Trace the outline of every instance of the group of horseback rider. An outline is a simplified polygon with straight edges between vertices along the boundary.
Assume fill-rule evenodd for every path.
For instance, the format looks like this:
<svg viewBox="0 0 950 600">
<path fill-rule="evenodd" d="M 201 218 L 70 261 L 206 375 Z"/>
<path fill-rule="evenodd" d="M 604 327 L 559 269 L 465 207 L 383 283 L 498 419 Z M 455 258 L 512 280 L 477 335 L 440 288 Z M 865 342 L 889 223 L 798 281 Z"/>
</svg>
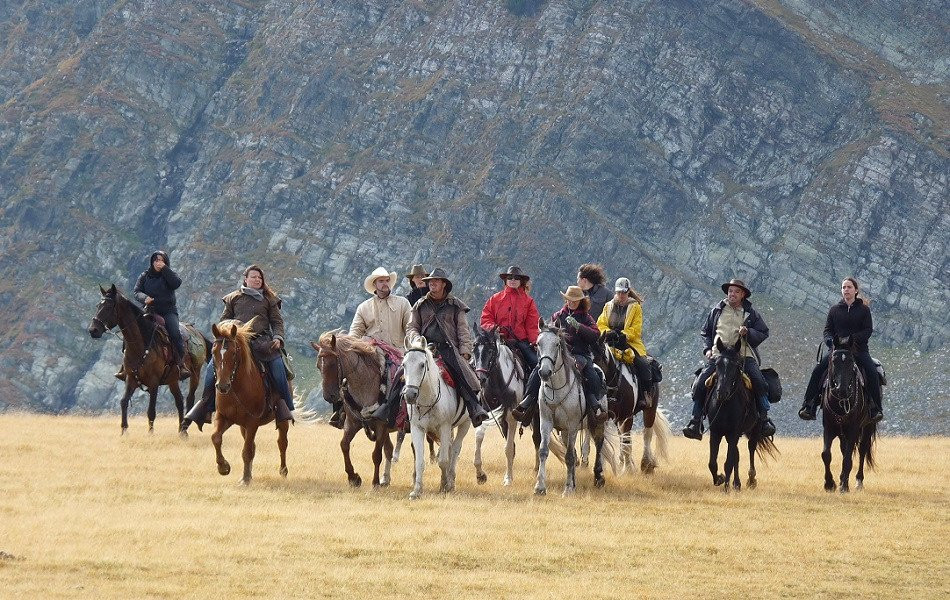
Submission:
<svg viewBox="0 0 950 600">
<path fill-rule="evenodd" d="M 489 417 L 478 399 L 479 381 L 470 363 L 473 350 L 472 331 L 466 318 L 470 308 L 452 293 L 454 283 L 442 267 L 428 272 L 418 263 L 405 276 L 411 288 L 407 298 L 393 293 L 399 275 L 379 267 L 363 280 L 369 298 L 358 305 L 348 334 L 368 338 L 400 350 L 424 337 L 444 364 L 476 428 Z M 561 293 L 565 305 L 551 316 L 550 323 L 559 328 L 583 378 L 588 417 L 600 423 L 609 418 L 602 402 L 604 382 L 593 363 L 600 341 L 606 342 L 616 358 L 633 369 L 642 389 L 648 389 L 653 378 L 651 360 L 642 341 L 642 297 L 624 276 L 615 281 L 613 297 L 605 286 L 605 274 L 602 265 L 584 263 L 578 271 L 576 283 Z M 769 401 L 768 385 L 760 369 L 759 345 L 768 338 L 769 328 L 749 300 L 752 291 L 738 278 L 721 285 L 726 297 L 710 310 L 701 333 L 705 363 L 693 385 L 691 419 L 682 434 L 691 439 L 701 439 L 707 380 L 715 370 L 718 339 L 728 346 L 738 346 L 756 399 L 761 436 L 773 436 L 776 428 L 768 417 Z M 266 283 L 263 268 L 253 264 L 244 270 L 240 287 L 222 298 L 224 305 L 219 321 L 232 320 L 253 325 L 253 357 L 266 368 L 272 385 L 285 402 L 275 407 L 278 421 L 292 420 L 293 401 L 284 356 L 284 326 L 280 299 Z M 504 287 L 490 298 L 482 310 L 479 325 L 486 330 L 494 329 L 522 357 L 528 377 L 524 397 L 512 414 L 527 425 L 537 408 L 540 380 L 536 344 L 539 333 L 539 309 L 530 294 L 531 278 L 516 265 L 499 274 Z M 842 300 L 828 311 L 823 338 L 830 349 L 835 341 L 851 345 L 866 382 L 872 421 L 881 421 L 881 387 L 876 367 L 868 352 L 868 342 L 873 330 L 869 306 L 859 295 L 859 283 L 851 276 L 841 283 Z M 137 280 L 133 296 L 144 305 L 146 312 L 163 316 L 182 380 L 192 375 L 185 369 L 185 351 L 179 325 L 175 292 L 182 283 L 163 250 L 151 254 L 149 267 Z M 193 421 L 201 428 L 214 410 L 216 373 L 211 359 L 205 374 L 202 398 L 185 417 L 180 429 L 185 432 Z M 379 403 L 364 410 L 362 417 L 394 423 L 399 407 L 401 372 L 397 370 Z M 814 420 L 827 361 L 820 361 L 813 370 L 799 417 Z M 342 428 L 343 414 L 342 403 L 335 405 L 330 424 Z"/>
</svg>

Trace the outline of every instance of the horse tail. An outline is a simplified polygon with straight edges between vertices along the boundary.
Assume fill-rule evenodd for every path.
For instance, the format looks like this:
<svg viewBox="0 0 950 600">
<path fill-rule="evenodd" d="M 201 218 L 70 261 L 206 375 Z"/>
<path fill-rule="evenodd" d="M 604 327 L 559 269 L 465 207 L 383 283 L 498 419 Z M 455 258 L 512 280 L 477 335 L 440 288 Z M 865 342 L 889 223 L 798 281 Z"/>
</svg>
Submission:
<svg viewBox="0 0 950 600">
<path fill-rule="evenodd" d="M 776 458 L 780 452 L 771 437 L 763 437 L 765 436 L 757 438 L 756 443 L 755 452 L 764 461 L 768 458 Z"/>
<path fill-rule="evenodd" d="M 549 439 L 549 450 L 562 464 L 566 464 L 566 448 L 561 441 L 560 436 L 553 432 Z"/>
<path fill-rule="evenodd" d="M 863 434 L 860 443 L 865 454 L 865 461 L 869 469 L 875 469 L 876 464 L 873 451 L 878 432 L 876 423 L 872 423 L 867 426 L 871 429 L 865 438 Z"/>
<path fill-rule="evenodd" d="M 653 428 L 656 438 L 657 445 L 656 447 L 659 458 L 666 462 L 669 462 L 669 445 L 672 435 L 671 426 L 664 410 L 657 407 Z"/>
<path fill-rule="evenodd" d="M 618 472 L 617 456 L 620 452 L 622 437 L 618 425 L 613 419 L 609 419 L 603 426 L 604 439 L 602 449 L 602 458 L 608 462 L 611 468 L 612 473 L 616 476 Z"/>
</svg>

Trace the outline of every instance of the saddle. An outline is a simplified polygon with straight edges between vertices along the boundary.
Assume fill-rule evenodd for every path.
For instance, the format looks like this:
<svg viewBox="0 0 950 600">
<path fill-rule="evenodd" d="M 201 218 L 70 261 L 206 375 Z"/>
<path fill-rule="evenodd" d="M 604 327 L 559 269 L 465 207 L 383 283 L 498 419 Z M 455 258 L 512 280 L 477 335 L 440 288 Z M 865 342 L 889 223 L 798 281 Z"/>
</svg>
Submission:
<svg viewBox="0 0 950 600">
<path fill-rule="evenodd" d="M 441 357 L 435 359 L 438 366 L 443 380 L 448 386 L 454 389 L 456 386 L 451 374 L 448 370 L 444 362 Z"/>
<path fill-rule="evenodd" d="M 503 338 L 503 343 L 511 350 L 515 360 L 516 367 L 523 380 L 527 371 L 526 367 L 527 362 L 521 349 L 517 344 L 507 338 Z"/>
<path fill-rule="evenodd" d="M 706 380 L 704 384 L 707 391 L 711 389 L 714 384 L 716 378 L 716 374 L 714 371 Z M 752 384 L 751 380 L 745 372 L 741 373 L 741 374 L 744 385 L 748 390 L 752 391 Z"/>
</svg>

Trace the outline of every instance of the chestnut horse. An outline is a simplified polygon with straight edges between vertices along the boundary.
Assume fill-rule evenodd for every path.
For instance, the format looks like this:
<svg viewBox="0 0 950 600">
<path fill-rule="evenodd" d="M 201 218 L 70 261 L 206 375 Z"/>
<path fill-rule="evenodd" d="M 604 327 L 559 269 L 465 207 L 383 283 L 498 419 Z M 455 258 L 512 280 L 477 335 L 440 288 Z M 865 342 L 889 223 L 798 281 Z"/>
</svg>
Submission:
<svg viewBox="0 0 950 600">
<path fill-rule="evenodd" d="M 121 402 L 121 431 L 124 435 L 129 427 L 127 415 L 130 398 L 136 389 L 145 388 L 149 395 L 147 413 L 149 424 L 149 433 L 153 432 L 158 388 L 163 385 L 167 385 L 175 400 L 180 425 L 186 411 L 191 409 L 194 404 L 195 393 L 201 379 L 200 374 L 210 355 L 210 342 L 193 325 L 182 323 L 188 336 L 196 340 L 202 340 L 200 347 L 192 347 L 186 357 L 191 374 L 186 404 L 179 387 L 179 368 L 173 359 L 166 360 L 163 350 L 170 350 L 167 334 L 159 335 L 157 326 L 136 304 L 125 297 L 114 284 L 107 291 L 100 286 L 102 298 L 87 330 L 92 338 L 99 339 L 106 332 L 118 326 L 124 341 L 123 366 L 125 374 L 125 389 Z"/>
<path fill-rule="evenodd" d="M 311 346 L 318 352 L 317 366 L 321 374 L 324 399 L 332 404 L 342 400 L 345 414 L 343 437 L 340 444 L 349 485 L 359 487 L 362 482 L 360 475 L 354 471 L 350 456 L 351 443 L 360 430 L 366 430 L 367 436 L 375 442 L 372 456 L 374 463 L 373 487 L 384 487 L 390 485 L 393 448 L 388 425 L 375 419 L 364 419 L 361 414 L 362 409 L 373 406 L 380 401 L 380 387 L 382 382 L 384 359 L 381 351 L 371 343 L 349 335 L 330 331 L 322 334 L 317 342 L 311 342 Z M 380 468 L 384 453 L 386 464 L 381 478 Z"/>
<path fill-rule="evenodd" d="M 244 470 L 241 482 L 245 486 L 251 483 L 252 465 L 256 450 L 255 439 L 258 428 L 275 419 L 274 403 L 283 401 L 276 389 L 266 387 L 264 377 L 252 355 L 250 341 L 253 334 L 253 319 L 242 326 L 239 321 L 227 320 L 212 326 L 212 331 L 215 337 L 212 353 L 217 380 L 216 387 L 216 407 L 214 421 L 215 429 L 211 437 L 216 453 L 218 472 L 222 475 L 229 475 L 231 467 L 222 454 L 221 447 L 224 432 L 234 424 L 239 424 L 244 441 L 242 454 Z M 281 477 L 287 477 L 286 455 L 289 421 L 277 422 Z"/>
</svg>

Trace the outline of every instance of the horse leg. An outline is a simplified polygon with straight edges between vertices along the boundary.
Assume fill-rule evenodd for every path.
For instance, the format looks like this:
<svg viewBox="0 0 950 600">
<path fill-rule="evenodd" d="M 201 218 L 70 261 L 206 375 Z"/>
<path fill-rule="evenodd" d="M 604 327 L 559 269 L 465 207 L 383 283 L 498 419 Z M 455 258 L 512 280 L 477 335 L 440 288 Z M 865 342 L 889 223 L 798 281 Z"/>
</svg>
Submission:
<svg viewBox="0 0 950 600">
<path fill-rule="evenodd" d="M 189 390 L 185 402 L 185 415 L 194 407 L 194 401 L 199 382 L 203 381 L 203 377 L 200 377 L 201 369 L 205 364 L 192 360 L 192 376 L 189 380 Z"/>
<path fill-rule="evenodd" d="M 131 382 L 131 376 L 129 376 L 126 381 L 126 387 L 122 398 L 120 402 L 121 412 L 121 435 L 125 435 L 127 433 L 128 425 L 128 420 L 127 416 L 129 404 L 131 396 L 135 390 L 135 388 Z"/>
<path fill-rule="evenodd" d="M 279 472 L 282 477 L 286 477 L 288 473 L 288 469 L 286 463 L 286 452 L 288 444 L 288 439 L 289 421 L 282 421 L 277 423 L 278 437 L 277 443 L 280 455 L 280 465 Z M 282 399 L 277 400 L 282 402 Z"/>
<path fill-rule="evenodd" d="M 566 448 L 566 455 L 565 459 L 567 467 L 567 473 L 563 495 L 565 497 L 573 494 L 576 488 L 577 454 L 575 444 L 578 431 L 572 428 L 561 433 L 562 441 Z"/>
<path fill-rule="evenodd" d="M 652 426 L 648 427 L 645 426 L 643 432 L 643 440 L 644 448 L 640 466 L 641 472 L 648 475 L 653 473 L 657 465 L 656 459 L 653 453 L 652 447 L 652 443 L 654 435 L 654 430 Z"/>
<path fill-rule="evenodd" d="M 532 440 L 534 444 L 535 452 L 535 472 L 537 473 L 540 468 L 540 450 L 542 438 L 541 434 L 540 417 L 540 408 L 537 408 L 532 419 Z"/>
<path fill-rule="evenodd" d="M 507 461 L 506 472 L 503 484 L 505 486 L 510 486 L 513 482 L 513 471 L 515 455 L 515 448 L 516 432 L 518 424 L 510 410 L 506 412 L 504 417 L 507 423 L 506 450 L 506 457 Z"/>
<path fill-rule="evenodd" d="M 831 446 L 833 442 L 834 436 L 828 429 L 826 425 L 824 432 L 823 449 L 821 455 L 825 470 L 825 482 L 824 487 L 825 491 L 832 492 L 836 489 L 836 485 L 830 469 L 832 457 Z"/>
<path fill-rule="evenodd" d="M 434 444 L 435 438 L 431 437 L 428 437 L 429 458 L 430 464 L 438 464 L 438 457 L 436 452 L 434 448 Z"/>
<path fill-rule="evenodd" d="M 726 478 L 718 472 L 718 455 L 720 444 L 722 439 L 722 435 L 710 432 L 709 444 L 710 452 L 708 467 L 712 475 L 713 481 L 716 486 L 722 485 L 726 482 Z"/>
<path fill-rule="evenodd" d="M 455 486 L 458 460 L 462 449 L 462 443 L 471 425 L 469 421 L 463 419 L 456 429 L 452 440 L 449 469 L 449 491 L 454 490 Z"/>
<path fill-rule="evenodd" d="M 253 423 L 245 427 L 244 433 L 244 444 L 242 452 L 242 457 L 244 465 L 244 473 L 241 481 L 241 485 L 248 486 L 252 478 L 252 465 L 256 450 L 255 438 L 258 427 L 259 426 Z"/>
<path fill-rule="evenodd" d="M 176 408 L 178 412 L 178 423 L 179 429 L 184 418 L 184 400 L 178 381 L 170 381 L 168 386 L 174 398 Z M 185 435 L 181 437 L 187 437 L 187 433 Z"/>
<path fill-rule="evenodd" d="M 546 463 L 549 453 L 549 447 L 552 428 L 552 423 L 546 419 L 541 419 L 538 434 L 540 437 L 538 444 L 538 461 L 537 478 L 535 488 L 535 495 L 546 495 Z"/>
<path fill-rule="evenodd" d="M 747 484 L 750 489 L 755 489 L 757 485 L 755 463 L 755 451 L 757 444 L 756 440 L 751 437 L 748 441 L 748 446 L 750 458 L 750 466 Z"/>
<path fill-rule="evenodd" d="M 740 459 L 740 452 L 738 447 L 739 435 L 734 438 L 729 440 L 729 452 L 731 455 L 731 470 L 733 481 L 733 486 L 736 491 L 741 490 L 741 483 L 739 467 Z M 727 480 L 729 476 L 729 472 L 727 468 Z"/>
<path fill-rule="evenodd" d="M 399 460 L 402 445 L 404 441 L 406 434 L 404 430 L 400 428 L 397 433 L 397 435 L 395 447 L 392 453 L 392 462 L 396 464 Z"/>
<path fill-rule="evenodd" d="M 426 437 L 426 433 L 419 424 L 411 424 L 411 439 L 414 452 L 415 463 L 414 486 L 409 495 L 410 500 L 416 499 L 421 496 L 423 488 L 423 476 L 425 465 L 425 456 L 424 452 Z"/>
<path fill-rule="evenodd" d="M 374 474 L 372 484 L 375 490 L 380 487 L 380 468 L 383 456 L 383 431 L 385 427 L 377 426 L 375 429 L 375 441 L 372 454 L 372 458 L 374 465 Z"/>
<path fill-rule="evenodd" d="M 385 487 L 389 486 L 391 481 L 391 473 L 392 463 L 396 461 L 393 456 L 393 443 L 389 432 L 386 427 L 381 427 L 378 436 L 381 435 L 383 438 L 383 447 L 385 462 L 384 472 L 380 481 L 380 486 Z"/>
<path fill-rule="evenodd" d="M 840 485 L 839 489 L 841 493 L 847 493 L 850 491 L 849 482 L 849 478 L 853 465 L 853 457 L 855 442 L 850 431 L 840 438 L 840 447 L 842 454 L 842 468 L 840 478 Z"/>
<path fill-rule="evenodd" d="M 580 446 L 581 452 L 580 451 L 581 457 L 580 462 L 581 466 L 585 468 L 589 466 L 590 442 L 590 437 L 586 428 L 582 427 L 580 431 L 581 442 Z"/>
<path fill-rule="evenodd" d="M 440 468 L 441 474 L 440 492 L 445 493 L 451 491 L 449 488 L 449 473 L 452 449 L 452 428 L 451 423 L 443 423 L 439 429 L 439 438 L 440 446 L 438 454 L 438 464 Z"/>
<path fill-rule="evenodd" d="M 866 458 L 869 452 L 873 437 L 874 429 L 870 426 L 862 428 L 860 442 L 858 447 L 859 459 L 859 468 L 856 477 L 856 490 L 863 490 L 864 472 L 864 467 Z"/>
<path fill-rule="evenodd" d="M 482 454 L 481 456 L 482 445 L 486 431 L 486 425 L 484 423 L 475 429 L 475 444 L 474 465 L 476 472 L 476 477 L 478 484 L 483 484 L 487 481 L 487 477 L 482 468 Z"/>
<path fill-rule="evenodd" d="M 215 412 L 215 431 L 210 437 L 216 453 L 216 460 L 219 474 L 225 476 L 229 474 L 231 469 L 230 465 L 223 455 L 221 448 L 223 436 L 224 432 L 233 424 L 227 421 L 222 417 L 220 412 Z"/>
<path fill-rule="evenodd" d="M 148 431 L 151 435 L 154 431 L 154 423 L 156 416 L 156 407 L 158 388 L 157 386 L 148 388 L 149 398 L 147 410 L 147 415 L 149 427 Z"/>
<path fill-rule="evenodd" d="M 344 464 L 348 482 L 351 487 L 360 487 L 362 482 L 360 477 L 355 471 L 351 461 L 350 454 L 351 442 L 360 430 L 359 426 L 355 423 L 353 419 L 347 416 L 344 425 L 344 432 L 340 444 L 341 449 L 344 459 Z"/>
<path fill-rule="evenodd" d="M 605 437 L 604 432 L 604 425 L 599 425 L 597 429 L 591 432 L 595 445 L 594 481 L 595 488 L 603 488 L 605 484 L 605 479 L 603 473 L 603 449 Z"/>
</svg>

